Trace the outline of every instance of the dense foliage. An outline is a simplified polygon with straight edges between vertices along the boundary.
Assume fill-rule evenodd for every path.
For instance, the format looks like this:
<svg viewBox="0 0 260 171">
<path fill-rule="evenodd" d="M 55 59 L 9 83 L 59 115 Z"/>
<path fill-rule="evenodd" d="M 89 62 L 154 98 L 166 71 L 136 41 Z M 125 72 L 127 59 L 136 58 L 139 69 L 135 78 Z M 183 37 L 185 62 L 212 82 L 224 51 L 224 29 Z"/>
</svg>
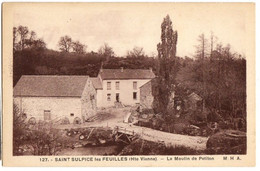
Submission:
<svg viewBox="0 0 260 171">
<path fill-rule="evenodd" d="M 52 123 L 50 123 L 44 122 L 44 121 L 36 123 L 32 118 L 28 120 L 26 114 L 22 112 L 21 111 L 15 104 L 13 107 L 13 155 L 26 155 L 24 154 L 31 155 L 56 155 L 56 154 L 61 148 L 63 142 L 61 140 L 60 131 L 52 128 Z"/>
<path fill-rule="evenodd" d="M 131 51 L 128 52 L 126 57 L 114 57 L 116 56 L 112 48 L 107 44 L 102 45 L 97 52 L 84 52 L 82 43 L 71 41 L 72 51 L 67 50 L 57 51 L 47 49 L 45 43 L 42 39 L 38 39 L 35 32 L 31 31 L 26 27 L 22 26 L 13 29 L 14 42 L 13 65 L 13 87 L 16 84 L 22 75 L 88 75 L 92 77 L 96 77 L 101 67 L 106 68 L 119 68 L 121 67 L 133 69 L 147 69 L 151 67 L 158 77 L 155 87 L 157 86 L 155 100 L 156 101 L 155 108 L 155 113 L 175 113 L 175 111 L 164 111 L 169 107 L 171 92 L 174 92 L 176 97 L 183 100 L 193 92 L 199 95 L 203 100 L 208 113 L 208 121 L 213 121 L 217 118 L 215 114 L 220 115 L 221 119 L 227 120 L 231 118 L 240 117 L 246 119 L 246 58 L 231 51 L 230 46 L 222 46 L 220 43 L 214 46 L 212 44 L 209 52 L 207 48 L 209 46 L 206 39 L 203 34 L 199 36 L 199 45 L 194 57 L 176 57 L 177 32 L 172 29 L 170 18 L 167 16 L 164 20 L 161 27 L 162 28 L 161 43 L 157 45 L 158 51 L 158 57 L 149 57 L 145 55 L 141 47 L 136 47 Z M 168 118 L 167 121 L 172 122 Z"/>
<path fill-rule="evenodd" d="M 151 66 L 155 71 L 156 67 L 156 59 L 148 57 L 130 57 L 126 58 L 120 57 L 113 57 L 109 58 L 109 61 L 106 61 L 106 57 L 104 55 L 93 52 L 88 53 L 84 54 L 80 54 L 64 52 L 60 52 L 46 49 L 39 50 L 35 49 L 27 49 L 20 51 L 14 51 L 13 76 L 13 81 L 15 85 L 22 75 L 88 75 L 92 77 L 96 77 L 98 73 L 102 63 L 103 63 L 103 68 L 118 68 L 122 67 L 131 69 L 144 68 L 149 69 Z"/>
</svg>

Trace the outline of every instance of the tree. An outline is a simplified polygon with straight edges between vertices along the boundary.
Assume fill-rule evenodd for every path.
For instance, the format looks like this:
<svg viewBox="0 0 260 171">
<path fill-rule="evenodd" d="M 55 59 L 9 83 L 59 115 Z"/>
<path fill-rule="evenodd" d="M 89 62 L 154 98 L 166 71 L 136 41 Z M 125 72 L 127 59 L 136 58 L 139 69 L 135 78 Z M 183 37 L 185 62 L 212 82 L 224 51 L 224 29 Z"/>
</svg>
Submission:
<svg viewBox="0 0 260 171">
<path fill-rule="evenodd" d="M 202 93 L 203 92 L 203 106 L 202 108 L 204 112 L 205 110 L 205 105 L 206 89 L 205 85 L 206 87 L 205 72 L 205 64 L 204 64 L 206 56 L 206 53 L 208 49 L 206 48 L 208 48 L 207 39 L 206 39 L 204 34 L 200 34 L 202 35 L 199 35 L 198 42 L 199 40 L 199 45 L 197 45 L 196 55 L 197 59 L 201 61 L 202 77 L 203 89 Z"/>
<path fill-rule="evenodd" d="M 30 37 L 29 38 L 24 40 L 24 48 L 32 48 L 34 44 L 37 39 L 36 40 L 37 37 L 35 32 L 33 31 L 30 32 Z"/>
<path fill-rule="evenodd" d="M 145 54 L 142 47 L 134 47 L 132 51 L 128 51 L 127 53 L 127 57 L 134 57 L 135 58 L 140 57 L 144 57 Z"/>
<path fill-rule="evenodd" d="M 203 34 L 199 36 L 199 41 L 196 52 L 195 60 L 191 61 L 182 67 L 178 74 L 178 83 L 180 83 L 182 87 L 189 90 L 188 96 L 192 92 L 199 94 L 203 98 L 204 108 L 204 114 L 212 113 L 216 113 L 221 115 L 225 119 L 229 119 L 238 114 L 236 113 L 243 113 L 239 115 L 245 118 L 246 114 L 246 59 L 241 59 L 237 53 L 232 53 L 230 45 L 223 46 L 220 42 L 213 47 L 212 38 L 211 41 L 210 46 L 208 46 L 207 40 Z"/>
<path fill-rule="evenodd" d="M 32 41 L 36 40 L 36 36 L 37 37 L 35 32 L 33 31 L 31 31 L 30 34 L 30 38 L 28 38 Z"/>
<path fill-rule="evenodd" d="M 176 63 L 176 55 L 177 35 L 177 31 L 174 31 L 172 27 L 172 22 L 168 14 L 164 19 L 161 25 L 161 41 L 162 42 L 157 45 L 158 55 L 159 65 L 158 74 L 157 72 L 158 77 L 156 80 L 156 84 L 153 89 L 154 99 L 154 107 L 156 112 L 159 112 L 164 114 L 166 117 L 169 113 L 168 108 L 169 110 L 169 104 L 171 101 L 171 97 L 174 91 L 175 79 L 177 70 Z"/>
<path fill-rule="evenodd" d="M 46 49 L 46 44 L 43 39 L 36 39 L 38 40 L 33 40 L 31 47 L 39 50 L 42 49 Z"/>
<path fill-rule="evenodd" d="M 29 32 L 28 27 L 24 26 L 19 26 L 17 30 L 17 32 L 18 32 L 20 36 L 20 40 L 19 43 L 21 47 L 22 51 L 25 47 L 25 45 L 26 39 L 27 37 Z"/>
<path fill-rule="evenodd" d="M 217 45 L 217 42 L 218 38 L 216 37 L 212 31 L 211 30 L 210 43 L 210 57 L 212 60 L 212 54 L 215 48 L 214 49 L 215 45 L 216 43 Z"/>
<path fill-rule="evenodd" d="M 203 60 L 203 58 L 204 60 L 207 56 L 208 58 L 209 52 L 208 48 L 209 50 L 208 40 L 206 39 L 204 34 L 202 33 L 203 34 L 199 35 L 197 41 L 198 39 L 198 45 L 195 46 L 196 48 L 195 58 Z"/>
<path fill-rule="evenodd" d="M 103 56 L 105 57 L 106 61 L 108 61 L 111 57 L 115 55 L 114 51 L 113 51 L 112 47 L 110 47 L 107 43 L 103 43 L 105 44 L 99 48 L 98 53 Z"/>
<path fill-rule="evenodd" d="M 59 49 L 64 52 L 70 52 L 70 51 L 72 47 L 72 41 L 71 37 L 70 37 L 66 35 L 66 36 L 61 37 L 58 43 Z"/>
<path fill-rule="evenodd" d="M 16 27 L 13 27 L 13 51 L 17 50 L 17 44 L 16 43 L 18 34 L 17 29 Z"/>
<path fill-rule="evenodd" d="M 33 49 L 38 49 L 36 50 L 45 49 L 46 47 L 46 43 L 42 40 L 44 39 L 37 39 L 37 35 L 35 31 L 29 31 L 28 27 L 24 26 L 19 26 L 18 28 L 14 27 L 13 28 L 13 49 L 14 51 L 18 51 L 30 48 Z M 19 40 L 18 42 L 18 38 L 19 36 Z"/>
<path fill-rule="evenodd" d="M 83 44 L 78 41 L 76 41 L 72 43 L 72 47 L 73 51 L 74 52 L 78 54 L 85 54 L 86 52 L 86 48 L 87 46 Z"/>
</svg>

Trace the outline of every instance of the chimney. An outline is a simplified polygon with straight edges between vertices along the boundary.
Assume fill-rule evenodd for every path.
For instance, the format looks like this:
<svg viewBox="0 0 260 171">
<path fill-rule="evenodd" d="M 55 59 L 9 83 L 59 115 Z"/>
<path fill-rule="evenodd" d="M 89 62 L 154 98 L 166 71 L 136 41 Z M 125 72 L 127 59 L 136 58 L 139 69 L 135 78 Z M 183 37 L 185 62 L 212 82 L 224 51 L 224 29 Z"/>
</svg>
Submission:
<svg viewBox="0 0 260 171">
<path fill-rule="evenodd" d="M 151 66 L 150 68 L 149 66 L 149 70 L 152 72 L 153 71 Z"/>
<path fill-rule="evenodd" d="M 119 67 L 121 68 L 121 72 L 123 72 L 124 68 L 123 67 Z"/>
</svg>

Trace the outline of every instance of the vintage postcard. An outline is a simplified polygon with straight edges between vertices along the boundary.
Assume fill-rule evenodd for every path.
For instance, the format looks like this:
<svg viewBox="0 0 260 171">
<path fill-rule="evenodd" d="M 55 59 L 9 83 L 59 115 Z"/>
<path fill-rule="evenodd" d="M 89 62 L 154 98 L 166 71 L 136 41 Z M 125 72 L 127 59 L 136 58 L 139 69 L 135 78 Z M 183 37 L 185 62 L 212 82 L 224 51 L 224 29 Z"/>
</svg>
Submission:
<svg viewBox="0 0 260 171">
<path fill-rule="evenodd" d="M 9 166 L 255 166 L 255 3 L 249 3 L 3 3 L 2 35 L 3 57 L 3 166 Z"/>
</svg>

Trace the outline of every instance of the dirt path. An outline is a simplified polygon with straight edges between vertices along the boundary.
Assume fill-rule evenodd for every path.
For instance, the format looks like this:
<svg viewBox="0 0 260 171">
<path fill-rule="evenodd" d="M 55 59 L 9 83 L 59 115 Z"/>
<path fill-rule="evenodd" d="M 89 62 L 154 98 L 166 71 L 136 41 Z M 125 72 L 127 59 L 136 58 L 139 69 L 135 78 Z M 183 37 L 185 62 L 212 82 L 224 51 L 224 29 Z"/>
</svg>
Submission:
<svg viewBox="0 0 260 171">
<path fill-rule="evenodd" d="M 127 133 L 129 134 L 134 133 L 138 135 L 143 139 L 148 141 L 159 142 L 163 142 L 168 146 L 183 146 L 188 147 L 192 149 L 199 150 L 205 150 L 206 148 L 206 143 L 208 139 L 207 137 L 193 136 L 184 135 L 178 134 L 169 133 L 152 129 L 128 124 L 124 123 L 117 123 L 115 126 L 119 127 L 122 133 Z"/>
</svg>

